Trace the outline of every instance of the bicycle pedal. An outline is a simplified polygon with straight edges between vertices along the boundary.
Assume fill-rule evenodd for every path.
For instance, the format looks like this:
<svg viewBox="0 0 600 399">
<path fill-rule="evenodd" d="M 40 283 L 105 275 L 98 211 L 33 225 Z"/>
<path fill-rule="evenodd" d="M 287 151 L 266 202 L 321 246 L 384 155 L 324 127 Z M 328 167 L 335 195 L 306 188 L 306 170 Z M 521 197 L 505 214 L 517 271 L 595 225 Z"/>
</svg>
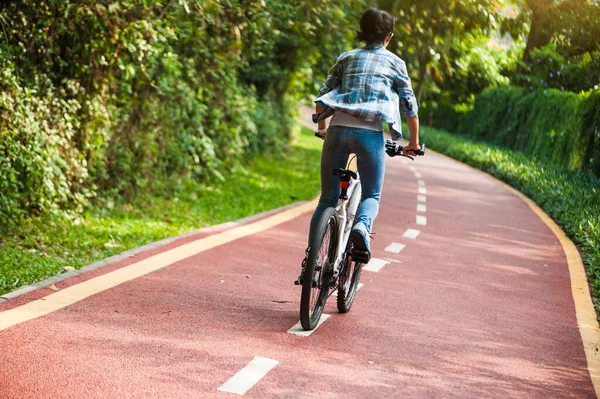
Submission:
<svg viewBox="0 0 600 399">
<path fill-rule="evenodd" d="M 294 285 L 298 286 L 301 285 L 302 285 L 302 280 L 300 279 L 298 279 L 294 281 Z"/>
<path fill-rule="evenodd" d="M 370 252 L 361 250 L 354 249 L 352 253 L 352 259 L 355 261 L 365 264 L 369 262 L 370 258 Z"/>
</svg>

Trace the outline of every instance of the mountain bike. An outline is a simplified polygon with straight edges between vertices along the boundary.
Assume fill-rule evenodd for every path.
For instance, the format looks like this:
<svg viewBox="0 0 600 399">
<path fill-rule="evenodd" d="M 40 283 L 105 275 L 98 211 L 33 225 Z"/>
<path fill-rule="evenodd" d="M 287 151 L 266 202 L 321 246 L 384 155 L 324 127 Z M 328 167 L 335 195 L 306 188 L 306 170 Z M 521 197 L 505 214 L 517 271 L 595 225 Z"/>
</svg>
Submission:
<svg viewBox="0 0 600 399">
<path fill-rule="evenodd" d="M 302 327 L 306 330 L 313 330 L 318 324 L 323 312 L 328 297 L 337 289 L 337 308 L 340 313 L 345 313 L 350 310 L 358 287 L 362 268 L 362 263 L 353 259 L 353 245 L 349 239 L 361 198 L 361 183 L 358 173 L 348 169 L 353 158 L 351 158 L 345 169 L 334 168 L 333 174 L 339 176 L 341 189 L 338 206 L 328 208 L 324 211 L 317 225 L 306 252 L 302 267 L 303 271 L 301 277 L 295 283 L 302 286 L 300 310 L 300 318 Z M 392 156 L 400 155 L 414 160 L 414 158 L 402 152 L 403 147 L 389 140 L 385 144 L 387 155 Z M 424 156 L 424 146 L 415 154 Z M 322 137 L 315 132 L 316 137 Z"/>
<path fill-rule="evenodd" d="M 362 264 L 353 260 L 352 255 L 352 243 L 348 240 L 360 202 L 361 196 L 360 179 L 358 173 L 348 169 L 336 169 L 332 170 L 334 175 L 339 176 L 341 190 L 338 206 L 326 209 L 317 225 L 308 247 L 303 267 L 302 278 L 295 283 L 302 286 L 300 313 L 302 327 L 306 330 L 311 330 L 316 327 L 320 319 L 328 297 L 337 289 L 337 309 L 342 313 L 349 312 L 358 286 Z"/>
</svg>

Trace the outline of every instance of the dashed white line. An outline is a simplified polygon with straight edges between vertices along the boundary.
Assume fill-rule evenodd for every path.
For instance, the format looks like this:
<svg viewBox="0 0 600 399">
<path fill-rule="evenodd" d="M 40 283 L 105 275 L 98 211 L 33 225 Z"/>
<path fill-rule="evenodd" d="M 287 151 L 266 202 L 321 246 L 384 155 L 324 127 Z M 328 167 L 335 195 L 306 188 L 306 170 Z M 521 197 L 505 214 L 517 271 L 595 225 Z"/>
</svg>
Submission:
<svg viewBox="0 0 600 399">
<path fill-rule="evenodd" d="M 419 187 L 418 190 L 419 194 L 425 195 L 426 193 L 427 195 L 427 189 L 424 187 Z"/>
<path fill-rule="evenodd" d="M 417 206 L 417 212 L 426 213 L 427 209 L 426 205 L 421 203 L 418 203 Z"/>
<path fill-rule="evenodd" d="M 310 336 L 313 332 L 315 332 L 317 328 L 321 326 L 330 316 L 331 315 L 323 314 L 322 315 L 319 322 L 315 328 L 315 329 L 307 331 L 302 328 L 301 323 L 300 321 L 287 331 L 288 333 L 304 337 Z"/>
<path fill-rule="evenodd" d="M 427 222 L 426 216 L 421 215 L 417 215 L 416 217 L 416 221 L 417 225 L 421 225 L 424 226 L 428 223 Z"/>
<path fill-rule="evenodd" d="M 361 289 L 364 285 L 363 283 L 359 283 L 357 287 L 357 291 Z M 338 293 L 337 289 L 330 295 L 337 297 Z"/>
<path fill-rule="evenodd" d="M 412 239 L 416 239 L 420 233 L 420 231 L 419 230 L 411 229 L 407 229 L 405 233 L 404 232 L 403 237 Z"/>
<path fill-rule="evenodd" d="M 425 182 L 422 180 L 418 180 L 418 186 L 423 187 L 425 187 Z"/>
<path fill-rule="evenodd" d="M 409 165 L 409 170 L 413 171 L 411 172 L 415 172 L 417 171 L 415 167 L 411 165 L 410 167 Z"/>
<path fill-rule="evenodd" d="M 426 203 L 426 196 L 424 195 L 418 195 L 417 198 L 418 202 L 422 203 Z"/>
<path fill-rule="evenodd" d="M 422 178 L 422 176 L 420 172 L 416 172 L 414 173 L 415 177 L 420 178 Z"/>
<path fill-rule="evenodd" d="M 270 359 L 265 357 L 255 356 L 251 362 L 238 372 L 221 386 L 216 389 L 219 391 L 243 395 L 257 383 L 271 370 L 279 363 L 277 360 Z"/>
<path fill-rule="evenodd" d="M 387 264 L 389 263 L 389 262 L 382 259 L 375 258 L 371 258 L 368 264 L 363 266 L 363 271 L 378 272 Z"/>
<path fill-rule="evenodd" d="M 406 247 L 406 245 L 399 243 L 391 243 L 387 248 L 386 246 L 385 251 L 398 254 L 401 251 Z"/>
</svg>

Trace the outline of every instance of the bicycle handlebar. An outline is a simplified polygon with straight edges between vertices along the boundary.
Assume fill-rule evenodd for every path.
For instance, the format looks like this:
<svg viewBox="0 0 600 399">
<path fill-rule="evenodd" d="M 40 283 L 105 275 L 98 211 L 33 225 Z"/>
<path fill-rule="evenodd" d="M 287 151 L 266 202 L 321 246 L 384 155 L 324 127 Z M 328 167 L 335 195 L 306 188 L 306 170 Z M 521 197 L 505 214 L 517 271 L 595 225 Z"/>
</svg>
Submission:
<svg viewBox="0 0 600 399">
<path fill-rule="evenodd" d="M 387 155 L 391 157 L 397 156 L 401 156 L 406 157 L 414 161 L 414 157 L 403 152 L 403 146 L 396 143 L 388 139 L 385 145 Z M 425 145 L 421 143 L 420 150 L 414 151 L 416 150 L 409 150 L 418 156 L 422 156 L 425 155 Z"/>
</svg>

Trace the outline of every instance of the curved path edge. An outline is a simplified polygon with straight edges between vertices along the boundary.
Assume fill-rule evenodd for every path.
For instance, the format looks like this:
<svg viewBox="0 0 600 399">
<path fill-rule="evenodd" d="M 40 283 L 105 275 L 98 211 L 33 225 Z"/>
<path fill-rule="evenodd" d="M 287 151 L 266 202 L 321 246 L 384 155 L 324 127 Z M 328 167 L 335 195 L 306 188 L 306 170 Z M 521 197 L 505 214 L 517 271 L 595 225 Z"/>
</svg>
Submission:
<svg viewBox="0 0 600 399">
<path fill-rule="evenodd" d="M 180 240 L 198 235 L 214 233 L 223 230 L 251 223 L 260 219 L 264 218 L 301 206 L 310 201 L 299 201 L 281 207 L 269 210 L 237 220 L 209 226 L 147 244 L 143 246 L 124 251 L 106 258 L 87 265 L 79 269 L 59 274 L 49 278 L 16 289 L 0 296 L 0 304 L 34 291 L 82 274 L 109 266 L 139 254 L 158 248 L 162 247 Z"/>
<path fill-rule="evenodd" d="M 584 264 L 576 246 L 556 222 L 539 207 L 535 202 L 513 187 L 500 180 L 496 179 L 517 196 L 527 203 L 534 212 L 551 230 L 560 242 L 567 259 L 568 266 L 571 283 L 571 289 L 576 311 L 576 317 L 584 348 L 590 375 L 597 396 L 600 397 L 600 355 L 597 348 L 600 343 L 600 327 L 592 300 Z"/>
<path fill-rule="evenodd" d="M 508 190 L 525 202 L 532 210 L 548 227 L 560 242 L 567 259 L 572 295 L 574 302 L 578 327 L 584 348 L 588 369 L 594 388 L 597 397 L 600 397 L 600 354 L 599 350 L 600 340 L 600 326 L 592 300 L 585 268 L 580 254 L 576 246 L 556 222 L 538 205 L 531 199 L 521 192 L 505 182 L 490 174 L 437 151 L 432 151 L 437 154 L 485 174 L 497 181 Z"/>
</svg>

